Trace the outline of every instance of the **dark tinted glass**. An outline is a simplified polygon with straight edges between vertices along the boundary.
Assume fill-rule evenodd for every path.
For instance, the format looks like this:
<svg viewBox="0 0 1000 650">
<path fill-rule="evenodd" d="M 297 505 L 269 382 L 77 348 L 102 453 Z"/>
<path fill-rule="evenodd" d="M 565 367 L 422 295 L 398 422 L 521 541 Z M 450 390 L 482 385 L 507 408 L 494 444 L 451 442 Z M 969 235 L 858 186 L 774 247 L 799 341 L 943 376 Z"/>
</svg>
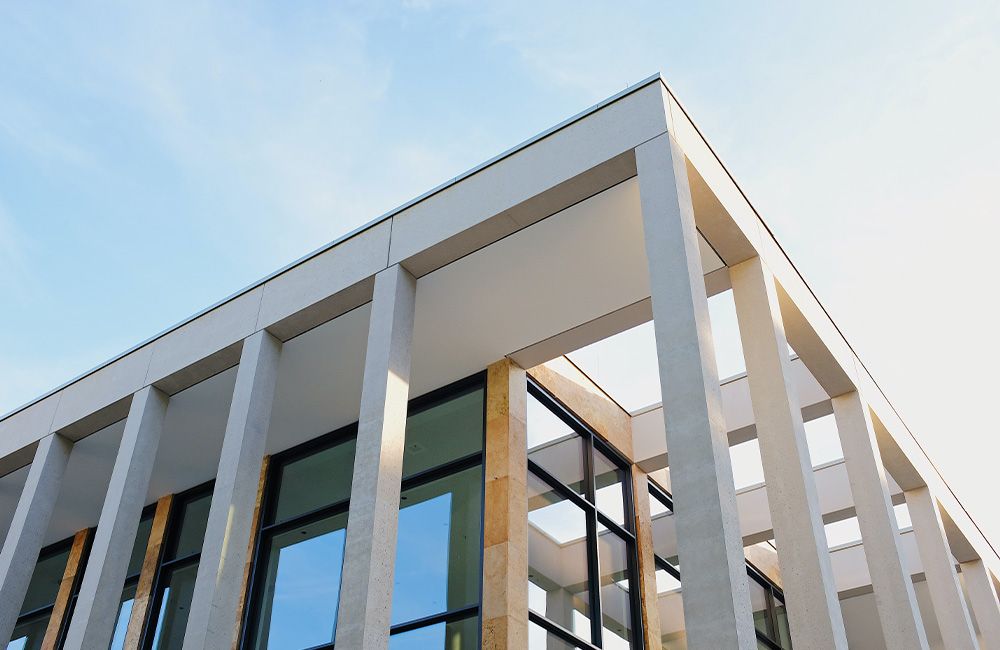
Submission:
<svg viewBox="0 0 1000 650">
<path fill-rule="evenodd" d="M 15 627 L 10 642 L 7 646 L 7 650 L 40 650 L 50 617 L 50 613 L 44 613 L 21 622 Z"/>
<path fill-rule="evenodd" d="M 274 536 L 267 551 L 265 580 L 260 616 L 256 633 L 256 648 L 264 649 L 307 648 L 332 642 L 334 638 L 339 600 L 347 517 L 345 513 L 300 526 Z"/>
<path fill-rule="evenodd" d="M 203 544 L 211 500 L 211 491 L 204 495 L 189 501 L 181 506 L 182 510 L 175 515 L 175 520 L 180 522 L 180 527 L 171 553 L 167 559 L 182 558 L 201 551 Z"/>
<path fill-rule="evenodd" d="M 136 593 L 136 585 L 131 585 L 124 589 L 119 607 L 111 643 L 109 647 L 110 650 L 122 650 L 124 647 L 126 635 Z"/>
<path fill-rule="evenodd" d="M 482 450 L 484 431 L 484 390 L 478 388 L 409 416 L 406 425 L 403 471 L 404 478 Z"/>
<path fill-rule="evenodd" d="M 153 650 L 181 650 L 192 598 L 198 567 L 197 562 L 171 571 L 166 579 L 152 644 Z"/>
<path fill-rule="evenodd" d="M 402 623 L 477 603 L 479 598 L 481 534 L 482 470 L 477 466 L 405 491 L 401 494 L 392 614 L 392 624 Z"/>
<path fill-rule="evenodd" d="M 46 606 L 51 606 L 55 601 L 68 560 L 70 549 L 68 548 L 62 551 L 42 557 L 36 563 L 20 613 L 28 613 Z"/>
<path fill-rule="evenodd" d="M 273 520 L 280 522 L 348 498 L 350 493 L 355 452 L 355 441 L 350 439 L 302 458 L 288 462 L 280 469 L 278 479 L 279 485 Z"/>
<path fill-rule="evenodd" d="M 141 571 L 143 561 L 148 543 L 152 525 L 153 512 L 151 512 L 147 515 L 143 516 L 139 523 L 128 566 L 127 577 L 137 577 Z"/>
</svg>

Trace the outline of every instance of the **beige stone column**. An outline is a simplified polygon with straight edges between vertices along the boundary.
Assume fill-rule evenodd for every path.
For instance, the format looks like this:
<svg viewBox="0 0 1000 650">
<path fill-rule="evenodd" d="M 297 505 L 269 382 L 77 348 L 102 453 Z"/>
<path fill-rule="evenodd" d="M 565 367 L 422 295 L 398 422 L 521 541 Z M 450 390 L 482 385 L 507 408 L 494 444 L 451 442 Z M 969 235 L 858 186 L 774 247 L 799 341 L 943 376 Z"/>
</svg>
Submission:
<svg viewBox="0 0 1000 650">
<path fill-rule="evenodd" d="M 971 605 L 985 648 L 1000 648 L 1000 604 L 996 590 L 984 563 L 980 559 L 961 563 L 960 566 Z"/>
<path fill-rule="evenodd" d="M 244 569 L 249 553 L 249 542 L 253 535 L 254 512 L 276 385 L 281 343 L 265 331 L 258 331 L 244 341 L 222 447 L 183 646 L 184 650 L 210 650 L 231 648 L 239 631 L 238 614 L 243 584 Z"/>
<path fill-rule="evenodd" d="M 397 265 L 377 273 L 370 319 L 350 506 L 344 556 L 344 564 L 336 636 L 337 647 L 363 650 L 387 650 L 389 640 L 400 492 L 409 384 L 416 281 L 405 269 Z"/>
<path fill-rule="evenodd" d="M 757 649 L 730 457 L 696 228 L 684 154 L 670 135 L 665 133 L 635 148 L 661 389 L 675 508 L 679 560 L 684 569 L 684 614 L 689 650 L 716 650 L 720 648 L 748 650 Z"/>
<path fill-rule="evenodd" d="M 661 650 L 662 646 L 658 604 L 658 592 L 656 580 L 656 569 L 650 505 L 648 487 L 648 475 L 637 466 L 632 465 L 633 498 L 635 513 L 635 529 L 638 560 L 640 596 L 640 605 L 644 631 L 644 650 Z"/>
<path fill-rule="evenodd" d="M 976 650 L 978 646 L 968 610 L 958 581 L 954 559 L 947 542 L 937 502 L 926 486 L 905 491 L 905 496 L 936 619 L 945 645 L 950 650 Z"/>
<path fill-rule="evenodd" d="M 868 407 L 857 392 L 855 391 L 831 399 L 861 533 L 884 638 L 888 650 L 912 650 L 928 648 L 928 642 L 914 592 L 911 578 L 903 562 L 898 528 L 892 504 L 886 475 L 878 449 Z"/>
<path fill-rule="evenodd" d="M 528 635 L 528 608 L 527 461 L 526 423 L 527 387 L 525 371 L 507 358 L 491 365 L 488 369 L 486 395 L 485 503 L 483 541 L 482 646 L 484 650 L 516 650 L 526 648 Z"/>
<path fill-rule="evenodd" d="M 13 631 L 27 591 L 62 483 L 63 477 L 73 445 L 71 441 L 57 434 L 50 434 L 39 441 L 0 554 L 0 643 L 7 643 Z"/>
<path fill-rule="evenodd" d="M 730 271 L 769 503 L 793 644 L 797 647 L 815 649 L 847 649 L 847 640 L 821 516 L 800 406 L 794 386 L 786 337 L 778 304 L 775 280 L 758 257 L 733 266 Z"/>
</svg>

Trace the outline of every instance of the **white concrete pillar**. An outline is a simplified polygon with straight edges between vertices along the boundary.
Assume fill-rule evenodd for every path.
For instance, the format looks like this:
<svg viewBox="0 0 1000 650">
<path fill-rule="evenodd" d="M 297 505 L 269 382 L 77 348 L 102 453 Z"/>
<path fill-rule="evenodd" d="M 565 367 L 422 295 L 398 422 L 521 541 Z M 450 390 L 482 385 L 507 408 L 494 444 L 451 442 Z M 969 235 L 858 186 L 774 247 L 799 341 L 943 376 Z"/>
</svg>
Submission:
<svg viewBox="0 0 1000 650">
<path fill-rule="evenodd" d="M 39 441 L 0 555 L 0 646 L 4 646 L 10 639 L 26 594 L 61 486 L 62 480 L 72 447 L 72 442 L 57 434 L 50 434 Z"/>
<path fill-rule="evenodd" d="M 974 615 L 979 628 L 981 638 L 986 648 L 1000 648 L 1000 602 L 992 580 L 982 560 L 975 560 L 961 563 L 960 567 Z"/>
<path fill-rule="evenodd" d="M 793 644 L 797 647 L 815 649 L 847 648 L 847 640 L 822 521 L 800 406 L 794 385 L 787 344 L 773 277 L 757 257 L 731 267 L 730 271 L 766 485 Z"/>
<path fill-rule="evenodd" d="M 107 648 L 111 641 L 127 569 L 158 448 L 169 398 L 155 387 L 147 386 L 134 394 L 117 454 L 64 647 L 68 650 L 93 650 Z"/>
<path fill-rule="evenodd" d="M 684 577 L 684 613 L 688 647 L 694 650 L 726 648 L 757 649 L 751 610 L 729 449 L 691 197 L 684 154 L 667 133 L 636 148 L 636 157 L 664 415 L 675 508 L 679 560 Z"/>
<path fill-rule="evenodd" d="M 911 578 L 903 562 L 898 528 L 891 500 L 885 471 L 878 449 L 868 407 L 862 400 L 858 392 L 854 391 L 831 399 L 861 533 L 884 638 L 888 650 L 928 649 L 928 643 L 916 599 Z"/>
<path fill-rule="evenodd" d="M 395 265 L 377 274 L 372 305 L 364 373 L 354 470 L 344 556 L 344 565 L 336 637 L 337 647 L 371 650 L 384 650 L 388 647 L 402 467 L 409 383 L 416 280 L 402 267 Z"/>
<path fill-rule="evenodd" d="M 946 539 L 936 500 L 926 486 L 904 492 L 932 604 L 944 644 L 950 650 L 975 650 L 979 647 L 955 569 L 955 563 Z"/>
<path fill-rule="evenodd" d="M 265 331 L 257 331 L 244 342 L 222 448 L 183 646 L 184 650 L 197 650 L 235 647 L 245 566 L 247 562 L 260 477 L 276 383 L 281 343 Z"/>
</svg>

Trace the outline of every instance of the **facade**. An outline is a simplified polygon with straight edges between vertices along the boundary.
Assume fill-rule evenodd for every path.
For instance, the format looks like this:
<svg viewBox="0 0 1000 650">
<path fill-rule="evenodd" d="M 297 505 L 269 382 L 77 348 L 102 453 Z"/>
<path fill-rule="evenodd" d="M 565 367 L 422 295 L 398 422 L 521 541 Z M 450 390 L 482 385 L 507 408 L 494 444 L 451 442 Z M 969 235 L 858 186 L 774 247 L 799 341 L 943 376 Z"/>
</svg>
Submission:
<svg viewBox="0 0 1000 650">
<path fill-rule="evenodd" d="M 445 184 L 0 419 L 0 636 L 9 649 L 464 649 L 1000 648 L 999 558 L 935 469 L 739 188 L 660 77 L 656 75 Z M 733 305 L 743 369 L 720 378 L 722 329 L 711 311 L 720 299 Z M 636 353 L 616 379 L 591 360 L 625 347 Z"/>
</svg>

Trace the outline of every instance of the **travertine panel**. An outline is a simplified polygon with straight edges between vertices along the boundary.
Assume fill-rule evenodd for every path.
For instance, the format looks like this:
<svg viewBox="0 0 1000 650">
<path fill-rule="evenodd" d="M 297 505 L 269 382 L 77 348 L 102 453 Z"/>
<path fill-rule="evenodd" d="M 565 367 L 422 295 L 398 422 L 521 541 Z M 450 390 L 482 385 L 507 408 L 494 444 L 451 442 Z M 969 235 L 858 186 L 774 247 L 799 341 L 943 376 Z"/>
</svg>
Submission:
<svg viewBox="0 0 1000 650">
<path fill-rule="evenodd" d="M 638 466 L 632 465 L 633 499 L 635 506 L 635 523 L 637 551 L 639 566 L 639 579 L 641 602 L 641 611 L 644 629 L 644 647 L 648 650 L 661 650 L 661 633 L 658 603 L 658 592 L 656 582 L 656 569 L 654 555 L 654 543 L 652 537 L 652 527 L 648 493 L 648 476 Z"/>
<path fill-rule="evenodd" d="M 173 499 L 173 495 L 166 495 L 158 500 L 152 521 L 150 533 L 140 573 L 124 644 L 124 650 L 139 650 L 144 626 L 149 619 L 154 581 L 163 550 Z"/>
<path fill-rule="evenodd" d="M 41 650 L 56 650 L 61 632 L 67 621 L 73 589 L 83 569 L 86 549 L 93 529 L 85 529 L 78 532 L 74 537 L 70 553 L 57 595 L 56 599 L 42 643 Z"/>
</svg>

